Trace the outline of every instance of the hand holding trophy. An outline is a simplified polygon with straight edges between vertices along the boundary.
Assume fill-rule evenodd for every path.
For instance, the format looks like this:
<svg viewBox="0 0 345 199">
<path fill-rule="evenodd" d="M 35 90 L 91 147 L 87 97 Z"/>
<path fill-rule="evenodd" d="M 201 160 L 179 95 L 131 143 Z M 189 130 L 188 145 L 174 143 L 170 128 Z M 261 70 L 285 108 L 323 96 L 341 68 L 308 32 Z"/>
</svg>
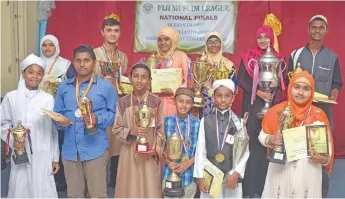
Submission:
<svg viewBox="0 0 345 199">
<path fill-rule="evenodd" d="M 14 148 L 14 155 L 12 156 L 15 164 L 20 164 L 29 162 L 29 161 L 26 149 L 25 148 L 25 141 L 29 130 L 22 126 L 21 121 L 18 121 L 17 127 L 8 129 L 10 134 L 11 133 L 14 138 L 14 142 L 16 142 L 23 147 L 18 148 Z M 7 151 L 8 153 L 8 150 Z"/>
<path fill-rule="evenodd" d="M 138 125 L 139 125 L 138 132 L 138 137 L 139 137 L 136 144 L 136 153 L 141 154 L 145 154 L 149 153 L 150 149 L 149 148 L 149 144 L 146 138 L 148 130 L 148 128 L 151 124 L 153 122 L 154 116 L 153 110 L 149 107 L 147 106 L 146 101 L 140 108 L 136 110 L 136 115 L 135 113 L 136 118 L 135 118 Z"/>
</svg>

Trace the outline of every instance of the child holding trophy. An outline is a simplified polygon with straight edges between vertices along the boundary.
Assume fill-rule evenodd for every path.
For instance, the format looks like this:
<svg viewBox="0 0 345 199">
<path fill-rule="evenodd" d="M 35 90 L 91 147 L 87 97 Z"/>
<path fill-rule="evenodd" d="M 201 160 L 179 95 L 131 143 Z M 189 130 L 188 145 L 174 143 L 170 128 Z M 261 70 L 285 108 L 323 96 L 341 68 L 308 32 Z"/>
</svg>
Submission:
<svg viewBox="0 0 345 199">
<path fill-rule="evenodd" d="M 244 148 L 236 148 L 235 139 L 234 134 L 240 131 L 244 128 L 243 120 L 236 115 L 231 109 L 231 105 L 235 98 L 235 92 L 236 88 L 234 82 L 229 79 L 215 80 L 211 88 L 214 90 L 213 101 L 216 107 L 216 110 L 211 112 L 201 119 L 199 133 L 198 142 L 196 150 L 195 158 L 194 177 L 197 179 L 201 193 L 200 198 L 210 198 L 212 197 L 206 187 L 206 183 L 204 174 L 205 162 L 208 161 L 211 163 L 224 173 L 224 181 L 220 188 L 219 198 L 242 198 L 242 179 L 244 175 L 246 165 L 249 155 L 249 150 L 248 145 L 244 145 Z M 239 159 L 235 165 L 233 160 Z M 243 151 L 240 153 L 237 151 Z"/>
<path fill-rule="evenodd" d="M 151 72 L 148 66 L 144 63 L 137 63 L 132 67 L 130 75 L 130 80 L 134 88 L 132 93 L 119 99 L 116 110 L 116 115 L 112 131 L 121 142 L 120 155 L 118 169 L 117 182 L 115 190 L 115 198 L 162 198 L 161 183 L 161 169 L 159 163 L 159 159 L 161 155 L 161 141 L 164 136 L 163 113 L 163 103 L 158 97 L 148 92 L 147 88 L 151 80 Z"/>
<path fill-rule="evenodd" d="M 172 172 L 178 174 L 181 179 L 181 186 L 184 190 L 184 196 L 180 198 L 194 198 L 196 191 L 196 185 L 193 178 L 194 162 L 194 158 L 197 142 L 200 122 L 198 118 L 193 117 L 190 111 L 193 106 L 193 102 L 194 94 L 193 90 L 186 88 L 181 87 L 176 90 L 174 100 L 175 101 L 177 114 L 170 116 L 165 118 L 164 122 L 166 137 L 167 141 L 172 134 L 176 132 L 181 139 L 183 147 L 181 147 L 182 152 L 181 155 L 182 157 L 176 162 L 174 162 L 169 159 L 169 155 L 175 155 L 173 154 L 169 154 L 169 150 L 166 150 L 166 163 L 164 164 L 163 175 L 163 187 L 165 196 L 174 195 L 174 193 L 179 192 L 169 188 L 169 178 Z"/>
<path fill-rule="evenodd" d="M 59 158 L 58 135 L 56 130 L 50 118 L 41 112 L 41 108 L 52 110 L 54 105 L 54 100 L 52 96 L 39 89 L 38 86 L 42 80 L 44 75 L 45 69 L 44 60 L 32 54 L 23 60 L 20 66 L 22 76 L 18 85 L 18 89 L 7 93 L 1 105 L 1 126 L 2 140 L 7 142 L 6 154 L 10 147 L 14 149 L 12 153 L 11 167 L 8 196 L 10 198 L 58 198 L 57 192 L 55 187 L 54 176 L 59 170 Z"/>
</svg>

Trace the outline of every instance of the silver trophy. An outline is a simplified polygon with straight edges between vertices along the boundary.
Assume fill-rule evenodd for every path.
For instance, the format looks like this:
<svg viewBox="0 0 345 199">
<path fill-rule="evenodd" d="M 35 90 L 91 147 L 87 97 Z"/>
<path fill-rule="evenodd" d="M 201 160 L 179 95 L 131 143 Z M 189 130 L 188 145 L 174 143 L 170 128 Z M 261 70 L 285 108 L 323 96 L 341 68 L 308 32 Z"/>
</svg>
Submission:
<svg viewBox="0 0 345 199">
<path fill-rule="evenodd" d="M 278 69 L 279 69 L 281 65 L 280 64 L 284 63 L 284 60 L 280 60 L 274 55 L 270 46 L 270 43 L 268 43 L 268 46 L 266 51 L 258 60 L 252 59 L 248 62 L 248 66 L 249 65 L 253 62 L 255 63 L 255 67 L 256 69 L 258 65 L 259 71 L 257 85 L 253 85 L 253 88 L 254 87 L 258 86 L 260 90 L 262 90 L 266 92 L 269 92 L 274 93 L 278 86 L 279 82 L 278 73 Z M 265 102 L 265 104 L 261 111 L 257 113 L 257 118 L 262 119 L 267 111 L 270 107 L 270 102 Z M 254 77 L 257 72 L 254 68 Z"/>
<path fill-rule="evenodd" d="M 233 138 L 234 139 L 233 146 L 233 150 L 232 161 L 233 167 L 231 168 L 236 168 L 246 149 L 250 138 L 247 132 L 246 125 L 248 119 L 248 115 L 247 111 L 244 115 L 243 122 L 243 127 L 238 131 L 234 133 Z"/>
</svg>

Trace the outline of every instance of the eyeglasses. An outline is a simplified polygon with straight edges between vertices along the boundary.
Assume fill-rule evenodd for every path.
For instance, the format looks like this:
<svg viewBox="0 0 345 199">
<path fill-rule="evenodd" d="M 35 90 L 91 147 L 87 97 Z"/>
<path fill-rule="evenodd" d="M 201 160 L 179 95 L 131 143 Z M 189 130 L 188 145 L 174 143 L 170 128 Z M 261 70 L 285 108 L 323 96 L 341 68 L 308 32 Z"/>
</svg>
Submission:
<svg viewBox="0 0 345 199">
<path fill-rule="evenodd" d="M 207 45 L 218 45 L 222 43 L 218 40 L 219 41 L 207 41 Z"/>
</svg>

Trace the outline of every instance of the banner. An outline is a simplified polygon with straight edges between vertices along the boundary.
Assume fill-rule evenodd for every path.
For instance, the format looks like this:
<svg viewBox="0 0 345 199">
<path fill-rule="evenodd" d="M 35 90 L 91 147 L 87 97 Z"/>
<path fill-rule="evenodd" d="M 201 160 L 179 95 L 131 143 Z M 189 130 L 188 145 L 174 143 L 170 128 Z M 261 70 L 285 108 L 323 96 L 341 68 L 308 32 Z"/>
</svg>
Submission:
<svg viewBox="0 0 345 199">
<path fill-rule="evenodd" d="M 135 34 L 134 51 L 137 52 L 156 52 L 157 34 L 161 27 L 168 26 L 172 27 L 178 31 L 180 39 L 179 44 L 179 50 L 189 53 L 204 52 L 205 37 L 209 32 L 216 31 L 222 33 L 223 39 L 223 52 L 234 54 L 235 48 L 235 37 L 238 8 L 237 7 L 237 2 L 233 1 L 222 1 L 218 2 L 214 1 L 203 1 L 205 2 L 183 0 L 177 1 L 137 1 L 136 6 Z"/>
</svg>

